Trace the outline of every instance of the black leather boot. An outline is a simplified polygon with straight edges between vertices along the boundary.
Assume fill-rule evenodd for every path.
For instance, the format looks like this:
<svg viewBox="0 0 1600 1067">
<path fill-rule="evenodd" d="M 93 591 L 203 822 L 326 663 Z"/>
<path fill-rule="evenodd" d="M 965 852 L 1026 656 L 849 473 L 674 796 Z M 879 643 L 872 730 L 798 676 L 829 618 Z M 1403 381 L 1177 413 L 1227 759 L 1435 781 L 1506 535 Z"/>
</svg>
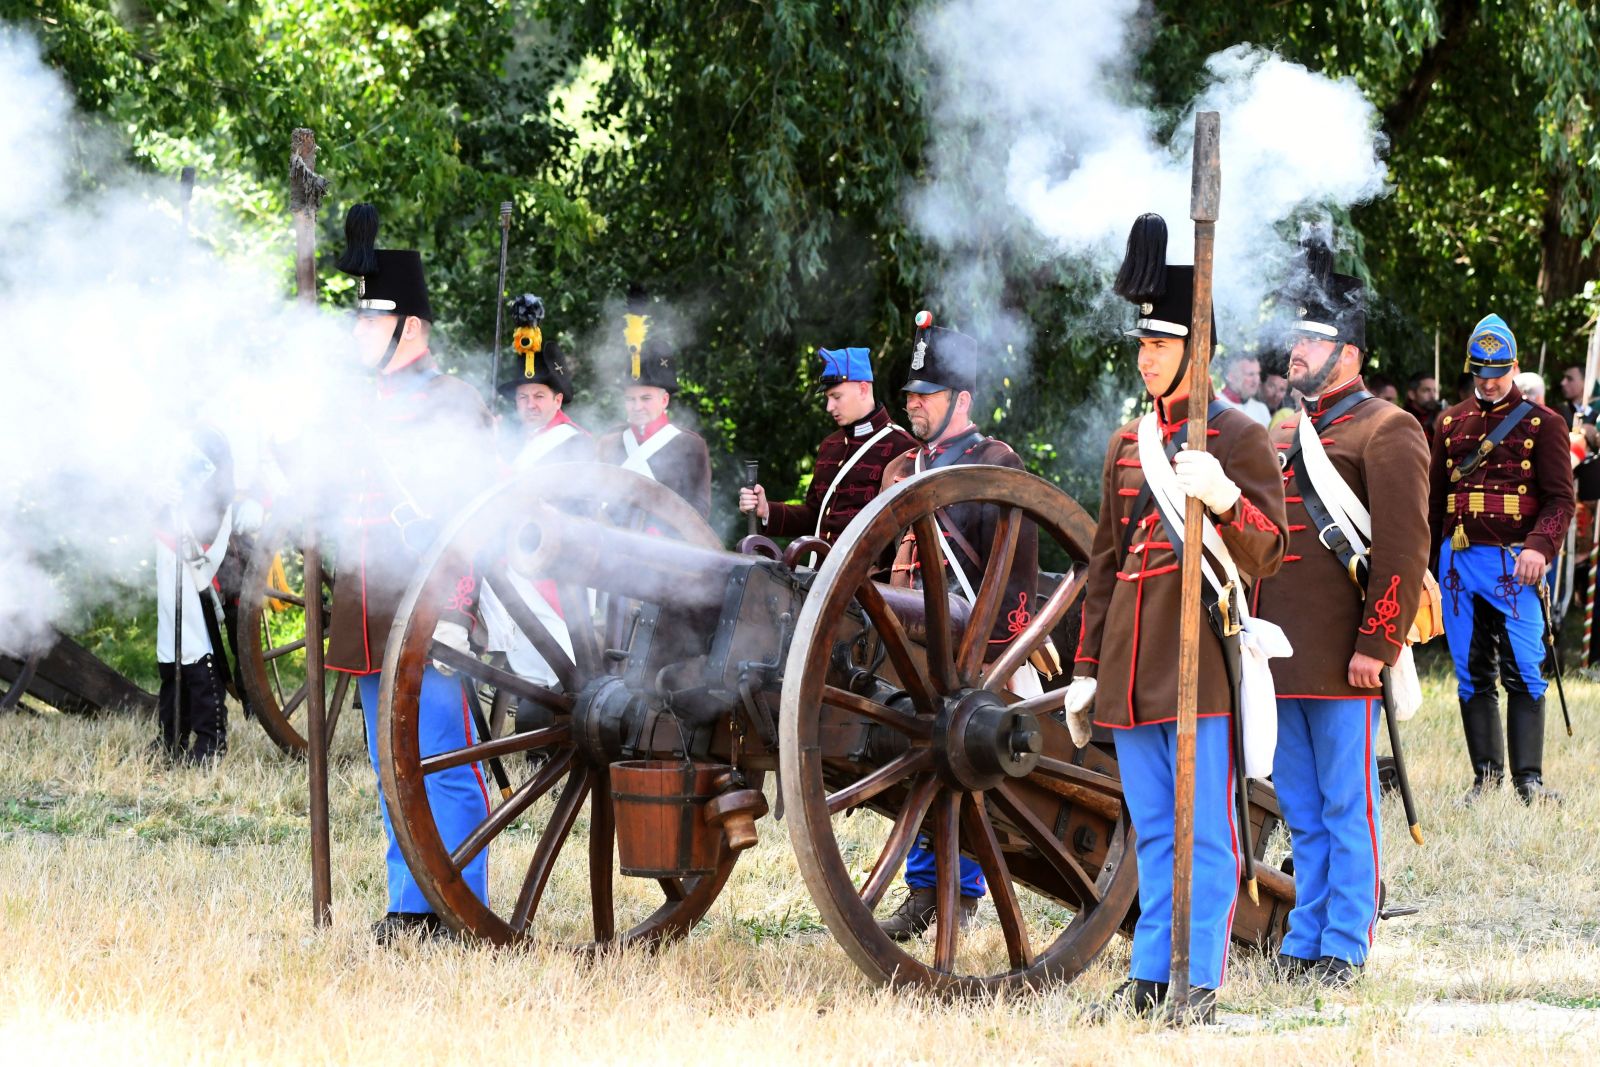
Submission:
<svg viewBox="0 0 1600 1067">
<path fill-rule="evenodd" d="M 1528 778 L 1539 779 L 1542 775 L 1542 758 L 1545 728 L 1543 697 L 1536 698 L 1525 692 L 1509 691 L 1507 703 L 1507 726 L 1509 766 L 1514 782 Z"/>
<path fill-rule="evenodd" d="M 1476 693 L 1471 697 L 1461 701 L 1461 712 L 1468 754 L 1473 768 L 1474 784 L 1466 799 L 1470 804 L 1487 789 L 1499 787 L 1504 776 L 1505 758 L 1500 717 L 1498 693 L 1493 690 Z"/>
<path fill-rule="evenodd" d="M 1167 999 L 1169 988 L 1168 983 L 1130 978 L 1122 983 L 1106 1000 L 1091 1007 L 1087 1015 L 1087 1022 L 1102 1023 L 1114 1015 L 1118 1016 L 1153 1017 L 1161 1011 Z"/>
<path fill-rule="evenodd" d="M 227 750 L 227 712 L 222 681 L 213 657 L 208 655 L 196 663 L 184 666 L 184 687 L 190 728 L 194 738 L 187 757 L 192 762 L 199 763 L 221 758 Z"/>
</svg>

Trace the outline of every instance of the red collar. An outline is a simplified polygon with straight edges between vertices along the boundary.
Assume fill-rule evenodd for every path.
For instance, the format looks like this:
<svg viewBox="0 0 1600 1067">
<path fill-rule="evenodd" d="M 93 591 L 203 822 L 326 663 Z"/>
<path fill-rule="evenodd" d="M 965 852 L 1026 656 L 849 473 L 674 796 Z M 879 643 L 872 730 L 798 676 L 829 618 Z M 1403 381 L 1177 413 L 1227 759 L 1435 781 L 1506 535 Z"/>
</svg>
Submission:
<svg viewBox="0 0 1600 1067">
<path fill-rule="evenodd" d="M 560 425 L 566 424 L 577 425 L 566 414 L 564 411 L 559 411 L 534 435 L 537 436 L 548 432 Z"/>
<path fill-rule="evenodd" d="M 629 427 L 633 433 L 637 442 L 641 444 L 670 423 L 670 414 L 665 412 L 659 417 L 641 429 Z"/>
<path fill-rule="evenodd" d="M 1315 404 L 1310 411 L 1311 417 L 1316 417 L 1349 395 L 1358 390 L 1364 388 L 1364 381 L 1361 375 L 1357 374 L 1350 379 L 1333 389 L 1325 389 L 1317 399 Z"/>
</svg>

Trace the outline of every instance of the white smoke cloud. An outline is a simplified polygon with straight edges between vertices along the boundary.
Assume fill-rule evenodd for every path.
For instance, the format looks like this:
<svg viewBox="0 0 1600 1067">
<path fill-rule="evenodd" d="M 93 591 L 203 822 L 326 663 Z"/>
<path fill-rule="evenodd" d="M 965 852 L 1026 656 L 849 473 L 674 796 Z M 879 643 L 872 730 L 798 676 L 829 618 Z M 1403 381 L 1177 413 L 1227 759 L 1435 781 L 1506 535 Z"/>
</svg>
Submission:
<svg viewBox="0 0 1600 1067">
<path fill-rule="evenodd" d="M 947 275 L 950 289 L 990 294 L 997 306 L 977 311 L 979 319 L 1006 320 L 999 268 L 1064 256 L 1107 278 L 1116 270 L 1131 221 L 1146 210 L 1161 213 L 1170 225 L 1169 261 L 1184 262 L 1192 256 L 1193 234 L 1189 219 L 1193 114 L 1201 109 L 1221 112 L 1222 207 L 1216 230 L 1215 299 L 1222 343 L 1248 340 L 1264 298 L 1285 280 L 1297 233 L 1284 240 L 1277 228 L 1288 219 L 1315 217 L 1383 194 L 1386 175 L 1375 110 L 1350 79 L 1333 80 L 1247 44 L 1215 54 L 1206 63 L 1207 85 L 1162 140 L 1165 118 L 1150 108 L 1133 72 L 1151 18 L 1140 0 L 1023 0 L 998 6 L 983 0 L 949 0 L 924 16 L 918 34 L 931 70 L 928 104 L 933 130 L 928 182 L 911 195 L 911 215 L 918 229 L 941 249 L 947 262 L 997 272 L 987 286 Z M 1112 337 L 1102 314 L 1079 325 Z"/>
<path fill-rule="evenodd" d="M 283 279 L 213 255 L 185 233 L 170 199 L 176 182 L 158 184 L 120 165 L 115 146 L 73 114 L 70 96 L 28 35 L 0 25 L 0 165 L 12 179 L 0 186 L 0 397 L 0 647 L 30 650 L 86 607 L 109 601 L 120 589 L 153 602 L 153 532 L 197 422 L 208 421 L 230 439 L 241 484 L 275 491 L 278 511 L 316 500 L 325 535 L 336 539 L 352 527 L 338 521 L 363 469 L 385 470 L 362 414 L 374 390 L 353 352 L 347 320 L 284 301 Z M 414 494 L 454 496 L 494 472 L 493 461 L 455 428 L 419 424 L 387 460 L 410 470 L 417 455 L 433 458 Z M 293 491 L 266 481 L 274 452 L 312 457 L 294 471 Z"/>
</svg>

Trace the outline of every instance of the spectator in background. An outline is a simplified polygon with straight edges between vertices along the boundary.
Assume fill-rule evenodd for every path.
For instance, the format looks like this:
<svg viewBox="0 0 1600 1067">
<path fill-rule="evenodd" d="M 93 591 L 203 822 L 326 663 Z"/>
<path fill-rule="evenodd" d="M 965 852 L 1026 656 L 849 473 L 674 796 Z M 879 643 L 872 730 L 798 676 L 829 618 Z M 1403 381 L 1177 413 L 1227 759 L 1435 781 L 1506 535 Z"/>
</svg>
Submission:
<svg viewBox="0 0 1600 1067">
<path fill-rule="evenodd" d="M 1535 372 L 1521 372 L 1515 376 L 1514 383 L 1524 397 L 1544 407 L 1546 400 L 1546 385 L 1541 375 Z"/>
<path fill-rule="evenodd" d="M 1475 396 L 1475 377 L 1469 372 L 1462 372 L 1457 378 L 1455 393 L 1455 403 L 1462 403 Z"/>
<path fill-rule="evenodd" d="M 1225 387 L 1221 390 L 1220 399 L 1239 410 L 1264 427 L 1270 424 L 1270 413 L 1266 405 L 1256 398 L 1262 384 L 1258 356 L 1246 353 L 1236 356 L 1228 362 L 1224 370 Z"/>
<path fill-rule="evenodd" d="M 1564 417 L 1570 428 L 1580 418 L 1580 411 L 1586 419 L 1590 399 L 1583 395 L 1585 372 L 1582 366 L 1574 364 L 1566 367 L 1560 381 L 1563 402 L 1555 407 Z"/>
<path fill-rule="evenodd" d="M 1268 373 L 1261 375 L 1261 383 L 1259 397 L 1268 410 L 1269 415 L 1276 415 L 1279 411 L 1289 407 L 1286 402 L 1287 388 L 1287 380 L 1282 375 Z"/>
<path fill-rule="evenodd" d="M 1408 381 L 1406 400 L 1402 407 L 1420 423 L 1431 449 L 1434 437 L 1435 421 L 1440 411 L 1438 383 L 1434 376 L 1424 371 L 1412 373 Z"/>
<path fill-rule="evenodd" d="M 1399 405 L 1399 397 L 1397 385 L 1388 377 L 1380 373 L 1376 373 L 1366 378 L 1369 391 L 1376 397 L 1392 404 Z"/>
</svg>

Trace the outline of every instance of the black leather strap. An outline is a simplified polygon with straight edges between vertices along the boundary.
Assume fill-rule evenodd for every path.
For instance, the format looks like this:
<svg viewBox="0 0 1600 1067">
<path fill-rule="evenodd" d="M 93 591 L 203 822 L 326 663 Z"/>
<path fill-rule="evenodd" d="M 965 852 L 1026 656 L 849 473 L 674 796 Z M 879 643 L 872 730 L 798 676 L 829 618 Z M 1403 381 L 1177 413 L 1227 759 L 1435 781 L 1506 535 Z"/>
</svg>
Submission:
<svg viewBox="0 0 1600 1067">
<path fill-rule="evenodd" d="M 1152 502 L 1152 491 L 1147 481 L 1141 488 L 1129 517 L 1129 523 L 1124 532 L 1120 559 L 1126 556 L 1132 545 L 1134 534 L 1140 520 Z M 1207 412 L 1208 425 L 1221 412 L 1233 406 L 1220 399 L 1215 399 L 1208 405 Z M 1177 454 L 1183 443 L 1175 434 L 1165 447 L 1166 456 L 1170 460 Z"/>
<path fill-rule="evenodd" d="M 1311 478 L 1297 468 L 1296 478 L 1302 501 L 1317 532 L 1317 540 L 1333 554 L 1359 588 L 1364 589 L 1367 572 L 1367 561 L 1359 554 L 1322 500 Z M 1363 390 L 1357 390 L 1311 421 L 1311 432 L 1319 435 L 1335 421 L 1364 401 L 1373 399 L 1373 395 Z M 1297 446 L 1289 455 L 1284 466 L 1285 471 L 1299 462 L 1303 450 Z M 1302 418 L 1310 418 L 1309 413 L 1303 413 Z"/>
<path fill-rule="evenodd" d="M 1533 409 L 1535 405 L 1530 401 L 1524 400 L 1507 415 L 1496 427 L 1493 431 L 1480 441 L 1477 451 L 1468 461 L 1450 473 L 1452 485 L 1471 474 L 1493 450 Z"/>
</svg>

